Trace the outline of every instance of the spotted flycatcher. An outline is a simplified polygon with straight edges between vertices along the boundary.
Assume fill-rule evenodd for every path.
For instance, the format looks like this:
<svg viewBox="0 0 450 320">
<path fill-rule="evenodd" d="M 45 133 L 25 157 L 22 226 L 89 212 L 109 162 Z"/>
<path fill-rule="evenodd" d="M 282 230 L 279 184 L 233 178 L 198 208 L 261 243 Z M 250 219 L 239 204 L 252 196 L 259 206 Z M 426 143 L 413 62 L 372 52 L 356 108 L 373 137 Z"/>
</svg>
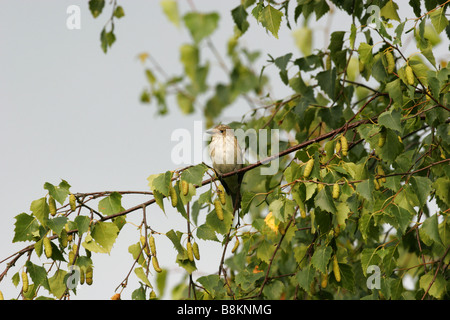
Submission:
<svg viewBox="0 0 450 320">
<path fill-rule="evenodd" d="M 232 130 L 229 126 L 221 124 L 205 132 L 212 135 L 212 139 L 209 146 L 210 156 L 212 161 L 213 167 L 226 191 L 232 198 L 234 211 L 240 208 L 240 186 L 243 178 L 243 174 L 232 175 L 224 178 L 220 177 L 224 174 L 238 170 L 243 167 L 243 158 L 242 151 Z"/>
</svg>

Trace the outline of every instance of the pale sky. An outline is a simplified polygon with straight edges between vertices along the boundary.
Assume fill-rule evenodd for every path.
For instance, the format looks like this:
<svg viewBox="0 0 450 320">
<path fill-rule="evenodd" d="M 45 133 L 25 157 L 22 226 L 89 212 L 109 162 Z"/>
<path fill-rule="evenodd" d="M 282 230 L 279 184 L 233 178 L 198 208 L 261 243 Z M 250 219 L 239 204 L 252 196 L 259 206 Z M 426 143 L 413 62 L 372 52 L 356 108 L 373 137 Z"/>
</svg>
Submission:
<svg viewBox="0 0 450 320">
<path fill-rule="evenodd" d="M 49 182 L 57 185 L 62 178 L 71 183 L 71 192 L 88 192 L 110 190 L 148 190 L 146 178 L 151 174 L 177 169 L 170 157 L 174 143 L 170 139 L 172 132 L 180 127 L 193 131 L 195 120 L 203 120 L 201 111 L 189 117 L 180 115 L 176 104 L 169 105 L 170 115 L 163 117 L 155 116 L 156 106 L 140 104 L 139 96 L 146 83 L 143 67 L 135 56 L 146 51 L 153 56 L 169 75 L 180 75 L 183 67 L 179 61 L 179 45 L 192 41 L 184 28 L 178 29 L 169 22 L 163 14 L 158 1 L 117 1 L 124 7 L 125 17 L 117 21 L 115 26 L 116 42 L 105 56 L 100 47 L 100 33 L 110 14 L 111 6 L 106 1 L 105 12 L 95 20 L 88 9 L 87 1 L 48 0 L 42 1 L 20 0 L 2 0 L 0 4 L 0 38 L 2 46 L 0 53 L 0 148 L 3 154 L 0 160 L 0 194 L 2 206 L 2 221 L 0 225 L 0 260 L 24 247 L 30 243 L 13 243 L 15 216 L 22 212 L 28 212 L 31 201 L 45 196 L 44 183 Z M 128 272 L 133 262 L 127 247 L 139 241 L 139 232 L 131 223 L 122 229 L 110 255 L 93 254 L 94 269 L 94 284 L 90 287 L 83 285 L 71 299 L 109 299 Z M 250 28 L 241 40 L 252 50 L 263 50 L 256 67 L 258 71 L 266 62 L 268 54 L 277 57 L 291 51 L 296 59 L 302 55 L 293 43 L 292 32 L 282 23 L 278 41 L 270 35 L 249 15 Z M 233 23 L 230 12 L 240 1 L 195 1 L 197 9 L 202 12 L 217 11 L 220 15 L 219 29 L 211 37 L 220 52 L 225 52 L 226 41 L 232 35 Z M 156 205 L 147 208 L 149 222 L 157 231 L 186 230 L 185 221 L 167 205 L 167 217 Z M 170 270 L 171 285 L 175 284 L 185 272 L 174 263 L 176 255 L 171 243 L 163 237 L 157 237 L 159 265 Z M 217 271 L 221 251 L 218 245 L 199 242 L 202 258 L 197 264 L 198 272 L 194 272 L 194 278 Z M 26 262 L 23 257 L 1 283 L 0 287 L 6 299 L 16 298 L 20 289 L 11 285 L 11 277 Z M 81 30 L 66 29 L 67 7 L 75 4 L 81 7 Z M 249 106 L 241 99 L 219 120 L 227 122 L 239 119 Z M 284 98 L 291 93 L 275 75 L 271 92 L 274 99 Z M 346 15 L 334 17 L 330 30 L 349 31 L 351 20 Z M 211 54 L 205 56 L 212 59 L 211 83 L 226 79 Z M 323 48 L 322 29 L 327 20 L 322 18 L 315 29 L 314 47 Z M 129 287 L 124 291 L 123 298 L 130 299 L 132 291 L 138 287 L 136 276 L 131 275 Z M 124 197 L 123 206 L 127 208 L 142 202 L 143 197 Z M 134 212 L 127 219 L 134 223 L 140 223 L 141 212 Z M 445 53 L 448 61 L 448 39 L 444 38 L 439 51 Z M 180 1 L 180 11 L 183 15 L 189 10 L 188 1 Z M 268 74 L 277 74 L 274 66 L 267 68 Z M 49 295 L 45 289 L 41 289 L 40 295 Z M 6 268 L 4 262 L 0 267 L 0 273 Z M 152 276 L 150 280 L 155 287 L 156 283 Z M 35 264 L 40 264 L 39 259 L 34 259 Z"/>
</svg>

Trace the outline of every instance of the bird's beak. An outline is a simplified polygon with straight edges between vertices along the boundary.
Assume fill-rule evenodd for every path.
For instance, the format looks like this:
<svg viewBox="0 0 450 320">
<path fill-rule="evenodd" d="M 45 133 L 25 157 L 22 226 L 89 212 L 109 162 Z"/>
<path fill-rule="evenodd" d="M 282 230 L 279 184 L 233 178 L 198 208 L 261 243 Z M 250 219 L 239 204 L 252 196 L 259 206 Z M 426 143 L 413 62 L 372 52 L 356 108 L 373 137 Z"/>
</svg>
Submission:
<svg viewBox="0 0 450 320">
<path fill-rule="evenodd" d="M 218 130 L 214 128 L 207 130 L 206 133 L 212 135 L 216 134 L 217 132 L 218 134 Z"/>
</svg>

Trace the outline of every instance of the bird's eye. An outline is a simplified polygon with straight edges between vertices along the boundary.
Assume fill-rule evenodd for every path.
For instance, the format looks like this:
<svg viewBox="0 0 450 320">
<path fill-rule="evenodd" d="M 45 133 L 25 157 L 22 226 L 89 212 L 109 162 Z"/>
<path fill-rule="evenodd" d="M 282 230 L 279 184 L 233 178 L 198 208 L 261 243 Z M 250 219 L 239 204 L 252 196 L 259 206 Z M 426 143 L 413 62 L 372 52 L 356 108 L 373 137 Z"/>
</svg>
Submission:
<svg viewBox="0 0 450 320">
<path fill-rule="evenodd" d="M 221 133 L 225 132 L 223 131 L 225 130 L 220 130 Z"/>
</svg>

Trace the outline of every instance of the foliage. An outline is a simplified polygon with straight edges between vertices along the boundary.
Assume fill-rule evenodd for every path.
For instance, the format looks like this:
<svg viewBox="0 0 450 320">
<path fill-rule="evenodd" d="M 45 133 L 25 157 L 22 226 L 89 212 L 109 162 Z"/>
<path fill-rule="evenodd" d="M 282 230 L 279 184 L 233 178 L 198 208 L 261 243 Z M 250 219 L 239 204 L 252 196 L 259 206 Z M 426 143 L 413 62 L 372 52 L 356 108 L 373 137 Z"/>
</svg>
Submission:
<svg viewBox="0 0 450 320">
<path fill-rule="evenodd" d="M 184 114 L 202 111 L 208 128 L 219 122 L 222 112 L 241 98 L 251 107 L 240 122 L 230 124 L 235 129 L 277 129 L 290 139 L 280 142 L 280 153 L 270 160 L 280 160 L 276 175 L 261 175 L 262 161 L 244 168 L 241 209 L 235 217 L 229 197 L 222 207 L 223 217 L 217 215 L 218 182 L 212 170 L 203 164 L 153 175 L 148 178 L 150 191 L 135 192 L 151 195 L 151 200 L 127 209 L 122 206 L 122 197 L 134 192 L 72 193 L 66 180 L 56 186 L 47 182 L 43 187 L 49 193 L 31 203 L 30 212 L 16 215 L 14 242 L 23 241 L 32 243 L 6 260 L 8 264 L 0 279 L 25 254 L 51 261 L 50 268 L 27 261 L 20 267 L 32 278 L 22 298 L 45 298 L 37 292 L 44 287 L 54 298 L 63 298 L 77 291 L 66 286 L 71 264 L 77 266 L 82 274 L 92 273 L 91 254 L 110 253 L 129 213 L 141 209 L 143 217 L 139 230 L 139 240 L 129 246 L 133 270 L 142 285 L 131 293 L 133 299 L 156 298 L 154 287 L 163 288 L 168 271 L 159 268 L 156 245 L 159 237 L 168 237 L 177 253 L 176 263 L 189 275 L 174 289 L 173 298 L 218 299 L 449 299 L 450 197 L 450 92 L 449 87 L 450 67 L 435 56 L 434 46 L 450 35 L 450 28 L 447 17 L 449 0 L 408 1 L 416 17 L 399 17 L 397 1 L 389 0 L 370 1 L 378 10 L 373 11 L 365 1 L 305 0 L 281 2 L 246 0 L 230 11 L 235 25 L 233 36 L 227 41 L 226 63 L 211 41 L 220 19 L 218 13 L 193 10 L 181 16 L 175 0 L 162 0 L 161 6 L 169 21 L 176 26 L 186 27 L 193 40 L 180 46 L 181 75 L 167 76 L 149 53 L 140 53 L 149 85 L 140 95 L 142 103 L 155 104 L 158 115 L 168 114 L 168 100 L 172 94 Z M 277 39 L 283 23 L 289 28 L 301 28 L 301 32 L 294 32 L 302 57 L 289 53 L 275 58 L 269 55 L 268 63 L 257 72 L 253 66 L 260 54 L 242 46 L 239 39 L 251 28 L 260 28 Z M 332 14 L 331 9 L 348 13 L 352 21 L 350 29 L 331 32 L 328 48 L 313 49 L 309 19 L 319 20 Z M 193 258 L 192 250 L 202 241 L 218 242 L 224 250 L 218 273 L 193 279 L 198 253 Z M 187 221 L 186 230 L 155 230 L 147 224 L 145 208 L 156 203 L 163 212 L 170 203 Z M 268 94 L 269 80 L 264 70 L 272 66 L 277 69 L 280 79 L 293 93 L 277 101 Z M 114 20 L 125 16 L 125 10 L 113 1 L 109 32 L 106 27 L 101 32 L 101 47 L 106 54 L 115 41 Z M 211 83 L 208 77 L 213 63 L 202 58 L 203 50 L 212 50 L 228 82 Z M 416 41 L 417 53 L 406 56 L 401 47 L 408 34 Z M 88 5 L 95 19 L 105 11 L 105 1 L 91 0 Z M 42 255 L 44 238 L 51 239 L 51 256 L 47 259 Z M 407 274 L 413 277 L 414 289 L 406 290 L 402 282 Z M 50 211 L 51 198 L 60 205 L 55 213 Z M 13 276 L 14 285 L 19 286 L 20 278 L 19 271 Z M 129 274 L 119 286 L 121 292 L 126 287 Z M 370 287 L 372 277 L 378 276 L 379 284 Z M 100 198 L 96 210 L 89 202 Z M 76 203 L 69 204 L 69 197 L 75 197 Z"/>
</svg>

